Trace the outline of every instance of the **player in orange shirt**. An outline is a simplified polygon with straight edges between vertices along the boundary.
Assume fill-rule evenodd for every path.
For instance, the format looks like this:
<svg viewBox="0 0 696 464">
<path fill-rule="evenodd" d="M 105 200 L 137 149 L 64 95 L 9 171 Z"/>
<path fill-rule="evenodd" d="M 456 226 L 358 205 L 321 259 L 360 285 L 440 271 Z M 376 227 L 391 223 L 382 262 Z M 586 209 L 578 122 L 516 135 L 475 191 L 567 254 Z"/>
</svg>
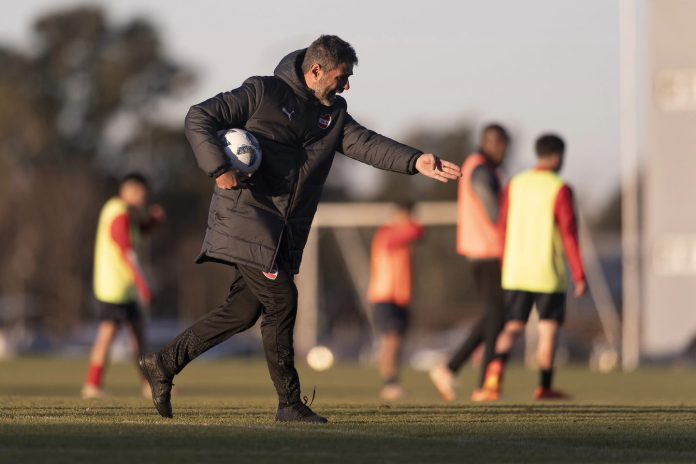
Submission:
<svg viewBox="0 0 696 464">
<path fill-rule="evenodd" d="M 380 355 L 380 372 L 384 385 L 380 393 L 381 398 L 388 401 L 400 398 L 403 394 L 403 390 L 399 383 L 399 360 L 403 338 L 408 327 L 409 317 L 408 307 L 411 301 L 412 288 L 411 275 L 411 244 L 423 236 L 424 230 L 412 217 L 412 203 L 399 204 L 390 222 L 379 229 L 372 242 L 371 265 L 371 273 L 368 294 L 369 301 L 374 304 L 373 315 L 374 324 L 382 339 L 382 347 Z"/>
<path fill-rule="evenodd" d="M 479 150 L 467 157 L 462 167 L 462 176 L 459 182 L 458 197 L 457 252 L 469 261 L 477 289 L 483 303 L 484 312 L 467 337 L 446 363 L 435 366 L 430 372 L 431 379 L 444 400 L 453 401 L 458 397 L 456 375 L 478 347 L 483 345 L 483 360 L 477 387 L 471 395 L 471 401 L 481 401 L 486 366 L 493 359 L 497 337 L 504 325 L 506 318 L 506 312 L 501 285 L 501 245 L 500 234 L 496 226 L 499 216 L 503 189 L 498 169 L 505 160 L 510 140 L 507 130 L 499 124 L 489 124 L 482 130 Z"/>
</svg>

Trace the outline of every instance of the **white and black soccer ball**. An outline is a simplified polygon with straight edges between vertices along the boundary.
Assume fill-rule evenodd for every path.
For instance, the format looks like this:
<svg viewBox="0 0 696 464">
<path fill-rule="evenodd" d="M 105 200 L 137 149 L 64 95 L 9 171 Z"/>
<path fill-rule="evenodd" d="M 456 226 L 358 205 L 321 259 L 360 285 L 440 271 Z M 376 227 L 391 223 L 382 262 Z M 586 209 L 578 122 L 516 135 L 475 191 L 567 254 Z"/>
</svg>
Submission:
<svg viewBox="0 0 696 464">
<path fill-rule="evenodd" d="M 217 132 L 223 144 L 223 149 L 232 167 L 246 174 L 252 174 L 259 168 L 262 157 L 262 152 L 260 144 L 254 135 L 249 132 L 242 129 L 235 128 Z"/>
</svg>

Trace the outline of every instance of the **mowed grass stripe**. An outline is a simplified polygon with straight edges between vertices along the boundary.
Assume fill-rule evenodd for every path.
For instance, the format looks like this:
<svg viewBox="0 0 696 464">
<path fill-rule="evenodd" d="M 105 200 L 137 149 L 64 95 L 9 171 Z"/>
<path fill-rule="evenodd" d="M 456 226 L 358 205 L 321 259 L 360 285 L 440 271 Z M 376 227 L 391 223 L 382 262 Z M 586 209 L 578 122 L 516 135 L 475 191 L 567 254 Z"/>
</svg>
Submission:
<svg viewBox="0 0 696 464">
<path fill-rule="evenodd" d="M 579 366 L 559 371 L 559 377 L 579 399 L 569 403 L 539 404 L 528 401 L 537 373 L 513 367 L 507 378 L 506 401 L 493 405 L 477 405 L 463 400 L 452 405 L 441 403 L 424 373 L 407 371 L 403 379 L 410 396 L 395 405 L 383 405 L 375 398 L 380 386 L 375 370 L 343 365 L 324 373 L 315 373 L 301 367 L 305 387 L 316 385 L 318 394 L 314 407 L 333 421 L 327 427 L 274 424 L 275 403 L 266 368 L 262 361 L 195 362 L 176 382 L 182 393 L 174 399 L 175 419 L 159 419 L 149 401 L 138 396 L 139 386 L 134 368 L 128 364 L 112 365 L 106 382 L 115 396 L 101 401 L 83 401 L 76 396 L 84 374 L 84 360 L 31 359 L 0 363 L 0 462 L 145 462 L 339 462 L 588 462 L 696 462 L 696 375 L 692 372 L 650 368 L 630 375 L 597 375 Z M 464 393 L 473 386 L 474 373 L 466 371 L 462 382 Z"/>
</svg>

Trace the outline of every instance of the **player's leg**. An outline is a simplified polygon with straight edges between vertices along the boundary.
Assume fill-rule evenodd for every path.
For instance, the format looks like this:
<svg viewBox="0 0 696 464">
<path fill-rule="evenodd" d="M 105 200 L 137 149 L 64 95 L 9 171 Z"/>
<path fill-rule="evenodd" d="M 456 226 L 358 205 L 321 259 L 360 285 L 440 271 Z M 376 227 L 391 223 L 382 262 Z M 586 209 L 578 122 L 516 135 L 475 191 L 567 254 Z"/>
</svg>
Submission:
<svg viewBox="0 0 696 464">
<path fill-rule="evenodd" d="M 408 327 L 409 311 L 392 303 L 380 303 L 375 305 L 374 312 L 374 319 L 377 330 L 382 334 L 382 344 L 379 359 L 379 365 L 380 375 L 383 382 L 383 387 L 380 393 L 381 398 L 388 401 L 399 399 L 403 396 L 403 390 L 399 382 L 399 367 L 404 335 Z"/>
<path fill-rule="evenodd" d="M 484 299 L 484 313 L 476 322 L 467 337 L 446 364 L 439 365 L 432 369 L 429 374 L 431 379 L 442 398 L 446 401 L 453 401 L 458 397 L 455 375 L 468 360 L 472 354 L 485 341 L 487 310 L 485 302 L 485 297 L 482 293 L 483 277 L 481 262 L 472 262 L 472 268 L 474 281 L 479 293 Z M 485 363 L 483 367 L 485 370 Z"/>
<path fill-rule="evenodd" d="M 538 294 L 536 300 L 540 318 L 538 329 L 537 362 L 540 370 L 539 385 L 534 394 L 535 399 L 541 400 L 548 399 L 569 399 L 568 395 L 552 388 L 554 369 L 553 365 L 557 346 L 558 334 L 565 317 L 565 294 L 555 293 L 553 294 Z"/>
<path fill-rule="evenodd" d="M 132 351 L 136 364 L 137 364 L 140 358 L 146 351 L 145 324 L 145 318 L 142 312 L 136 304 L 133 304 L 129 311 L 129 316 L 126 325 L 129 331 Z M 142 383 L 142 395 L 147 398 L 150 398 L 152 393 L 149 384 L 145 378 L 141 377 Z"/>
<path fill-rule="evenodd" d="M 90 354 L 90 359 L 88 372 L 86 381 L 81 393 L 84 398 L 99 398 L 105 396 L 102 387 L 102 380 L 108 363 L 109 353 L 117 332 L 120 325 L 126 318 L 125 305 L 115 304 L 98 301 L 98 315 L 100 322 L 97 329 L 97 335 Z"/>
<path fill-rule="evenodd" d="M 383 337 L 382 349 L 379 362 L 380 373 L 383 383 L 383 387 L 380 393 L 381 399 L 389 401 L 398 399 L 403 396 L 403 391 L 399 381 L 399 360 L 402 343 L 402 335 L 398 332 L 392 331 L 385 334 Z"/>
<path fill-rule="evenodd" d="M 508 319 L 496 340 L 494 359 L 502 359 L 506 361 L 517 340 L 524 331 L 526 323 L 533 307 L 534 301 L 534 296 L 529 292 L 513 290 L 504 291 L 504 300 Z"/>
<path fill-rule="evenodd" d="M 171 398 L 172 379 L 191 361 L 206 351 L 236 334 L 253 326 L 261 315 L 261 303 L 248 287 L 239 270 L 235 269 L 232 283 L 226 301 L 204 316 L 184 331 L 159 352 L 151 353 L 140 358 L 139 365 L 152 390 L 153 401 L 159 413 L 164 417 L 172 417 Z"/>
<path fill-rule="evenodd" d="M 474 351 L 483 343 L 486 323 L 486 316 L 485 314 L 477 320 L 471 331 L 460 347 L 454 354 L 447 363 L 438 365 L 431 369 L 429 373 L 430 378 L 442 398 L 446 401 L 455 401 L 458 395 L 457 388 L 456 374 L 471 356 Z"/>
<path fill-rule="evenodd" d="M 475 323 L 467 337 L 457 351 L 453 355 L 447 363 L 446 367 L 452 374 L 456 374 L 468 360 L 476 349 L 483 343 L 485 331 L 486 315 L 484 314 Z"/>
<path fill-rule="evenodd" d="M 228 339 L 235 334 L 246 330 L 253 326 L 261 315 L 261 304 L 246 283 L 240 272 L 235 268 L 234 277 L 227 296 L 224 302 L 194 323 L 167 346 L 161 352 L 163 362 L 169 373 L 176 375 L 191 361 L 213 347 Z"/>
<path fill-rule="evenodd" d="M 102 381 L 110 349 L 118 329 L 118 322 L 114 320 L 109 320 L 103 319 L 99 324 L 95 340 L 91 350 L 87 377 L 81 393 L 83 398 L 99 398 L 105 395 L 102 390 Z"/>
<path fill-rule="evenodd" d="M 136 363 L 140 357 L 145 351 L 146 346 L 145 331 L 145 319 L 143 316 L 142 311 L 138 308 L 137 304 L 133 304 L 128 311 L 128 318 L 126 322 L 126 326 L 129 332 L 130 336 L 132 352 Z"/>
<path fill-rule="evenodd" d="M 293 421 L 325 423 L 326 419 L 317 415 L 301 401 L 300 381 L 294 362 L 294 328 L 297 311 L 297 289 L 294 283 L 294 276 L 282 268 L 273 280 L 255 268 L 238 265 L 239 270 L 249 288 L 263 307 L 261 327 L 264 350 L 269 372 L 278 396 L 279 404 L 276 421 Z"/>
<path fill-rule="evenodd" d="M 484 348 L 483 362 L 480 371 L 478 387 L 473 393 L 471 399 L 476 400 L 480 398 L 481 393 L 485 379 L 486 369 L 493 359 L 496 352 L 496 346 L 498 337 L 505 325 L 506 315 L 504 296 L 501 286 L 501 270 L 499 260 L 486 262 L 482 270 L 481 286 L 485 307 Z"/>
<path fill-rule="evenodd" d="M 504 370 L 512 350 L 517 340 L 524 331 L 525 326 L 525 322 L 517 320 L 511 320 L 506 323 L 496 341 L 495 349 L 495 353 L 491 361 L 486 368 L 484 382 L 481 391 L 482 395 L 475 395 L 471 398 L 476 401 L 491 399 L 496 399 L 502 389 L 502 385 Z"/>
<path fill-rule="evenodd" d="M 502 384 L 504 369 L 510 354 L 517 340 L 523 332 L 534 302 L 533 295 L 528 292 L 512 290 L 504 292 L 505 303 L 508 319 L 496 341 L 495 352 L 492 361 L 487 365 L 483 389 L 486 393 L 485 398 L 477 398 L 481 400 L 492 400 L 497 399 L 502 388 Z"/>
<path fill-rule="evenodd" d="M 537 361 L 539 368 L 543 371 L 552 369 L 556 349 L 558 332 L 558 325 L 556 321 L 550 320 L 540 320 L 538 326 L 538 336 Z M 550 383 L 547 387 L 550 388 Z"/>
<path fill-rule="evenodd" d="M 509 355 L 517 340 L 524 331 L 526 323 L 522 321 L 512 320 L 507 322 L 496 341 L 494 357 L 500 357 L 504 355 Z"/>
</svg>

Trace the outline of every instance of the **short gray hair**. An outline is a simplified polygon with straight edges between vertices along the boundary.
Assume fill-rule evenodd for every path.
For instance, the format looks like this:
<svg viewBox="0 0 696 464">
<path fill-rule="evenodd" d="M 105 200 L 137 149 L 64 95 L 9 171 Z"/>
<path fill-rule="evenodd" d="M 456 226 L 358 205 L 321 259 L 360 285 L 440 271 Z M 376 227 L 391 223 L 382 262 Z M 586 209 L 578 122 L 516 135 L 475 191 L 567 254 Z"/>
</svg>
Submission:
<svg viewBox="0 0 696 464">
<path fill-rule="evenodd" d="M 357 55 L 354 49 L 349 43 L 334 35 L 322 35 L 317 39 L 307 48 L 302 65 L 302 69 L 303 73 L 308 72 L 312 65 L 316 63 L 323 67 L 327 71 L 331 70 L 343 63 L 356 65 L 358 61 Z"/>
</svg>

